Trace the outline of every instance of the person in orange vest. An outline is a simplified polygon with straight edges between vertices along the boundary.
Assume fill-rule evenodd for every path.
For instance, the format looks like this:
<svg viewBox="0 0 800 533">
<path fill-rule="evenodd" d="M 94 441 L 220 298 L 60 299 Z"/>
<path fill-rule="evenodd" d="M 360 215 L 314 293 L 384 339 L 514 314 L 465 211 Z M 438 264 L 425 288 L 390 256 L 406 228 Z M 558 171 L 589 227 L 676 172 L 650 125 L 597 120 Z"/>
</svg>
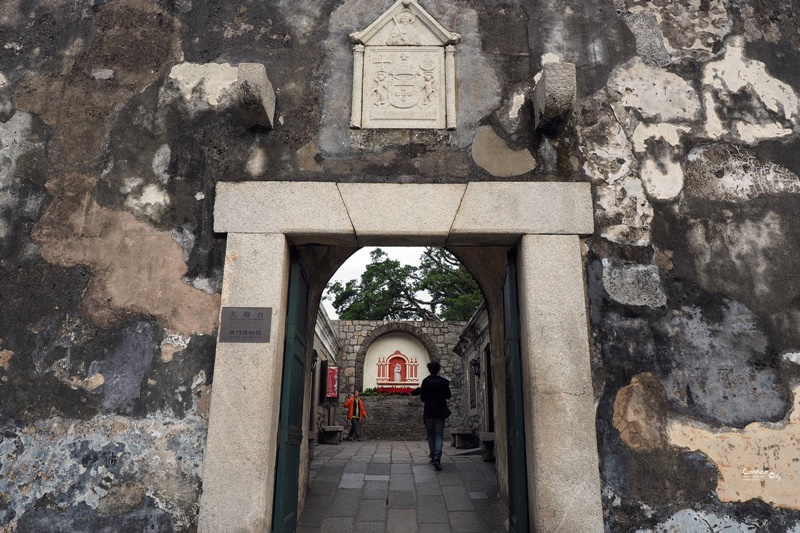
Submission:
<svg viewBox="0 0 800 533">
<path fill-rule="evenodd" d="M 355 390 L 351 395 L 344 403 L 344 407 L 347 411 L 347 416 L 351 423 L 351 427 L 348 436 L 343 440 L 351 441 L 354 437 L 356 441 L 360 441 L 360 422 L 367 414 L 362 401 L 359 396 L 359 391 Z"/>
</svg>

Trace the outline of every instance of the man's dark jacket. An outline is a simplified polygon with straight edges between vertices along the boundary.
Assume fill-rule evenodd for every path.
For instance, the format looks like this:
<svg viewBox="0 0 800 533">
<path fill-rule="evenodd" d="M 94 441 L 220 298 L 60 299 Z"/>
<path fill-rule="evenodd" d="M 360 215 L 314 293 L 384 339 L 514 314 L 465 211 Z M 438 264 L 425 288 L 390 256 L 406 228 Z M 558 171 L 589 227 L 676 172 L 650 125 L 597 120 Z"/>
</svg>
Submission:
<svg viewBox="0 0 800 533">
<path fill-rule="evenodd" d="M 446 418 L 450 416 L 451 412 L 447 405 L 446 399 L 452 398 L 448 380 L 438 375 L 430 375 L 423 380 L 421 386 L 412 391 L 412 395 L 419 395 L 424 403 L 423 418 Z"/>
</svg>

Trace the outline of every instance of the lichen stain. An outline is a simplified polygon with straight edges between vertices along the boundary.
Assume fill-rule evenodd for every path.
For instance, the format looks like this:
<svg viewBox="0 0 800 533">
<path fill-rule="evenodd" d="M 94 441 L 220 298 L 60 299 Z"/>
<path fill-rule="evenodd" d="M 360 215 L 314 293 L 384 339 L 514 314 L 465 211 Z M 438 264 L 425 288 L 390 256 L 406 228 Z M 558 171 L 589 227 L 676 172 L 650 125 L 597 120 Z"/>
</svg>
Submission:
<svg viewBox="0 0 800 533">
<path fill-rule="evenodd" d="M 93 275 L 82 298 L 81 310 L 100 327 L 109 327 L 125 316 L 140 314 L 156 316 L 169 330 L 188 336 L 195 333 L 210 333 L 215 329 L 220 301 L 219 295 L 210 295 L 186 284 L 181 280 L 188 270 L 181 247 L 165 232 L 158 231 L 129 213 L 104 209 L 91 199 L 95 181 L 91 176 L 72 174 L 57 176 L 49 180 L 46 187 L 55 198 L 33 230 L 33 239 L 42 248 L 42 256 L 46 261 L 61 266 L 89 265 Z"/>
<path fill-rule="evenodd" d="M 800 385 L 794 387 L 794 406 L 786 422 L 777 424 L 753 423 L 740 430 L 720 430 L 698 422 L 676 419 L 669 422 L 667 431 L 669 442 L 674 446 L 700 451 L 709 457 L 721 471 L 716 492 L 722 502 L 742 502 L 757 498 L 773 506 L 800 509 L 800 466 Z"/>
<path fill-rule="evenodd" d="M 761 220 L 745 220 L 736 224 L 727 219 L 721 220 L 706 220 L 700 219 L 692 221 L 685 237 L 691 251 L 700 284 L 710 290 L 719 290 L 727 293 L 734 271 L 740 280 L 749 279 L 749 287 L 756 299 L 764 299 L 774 296 L 774 288 L 778 282 L 773 277 L 777 274 L 770 268 L 774 255 L 785 246 L 787 242 L 781 216 L 771 210 L 765 214 Z"/>
<path fill-rule="evenodd" d="M 179 22 L 156 7 L 154 3 L 140 0 L 121 0 L 104 4 L 92 20 L 92 38 L 88 40 L 76 39 L 70 52 L 66 55 L 60 71 L 26 73 L 14 88 L 16 102 L 18 109 L 38 114 L 46 123 L 54 128 L 58 159 L 68 168 L 88 164 L 97 157 L 107 142 L 114 121 L 110 120 L 132 95 L 137 94 L 160 77 L 167 66 L 179 60 L 182 54 L 179 37 Z M 101 67 L 114 69 L 114 80 L 93 79 L 85 73 Z"/>
<path fill-rule="evenodd" d="M 664 39 L 664 44 L 673 58 L 691 57 L 701 60 L 713 55 L 715 45 L 730 32 L 733 24 L 722 0 L 710 0 L 705 2 L 698 0 L 675 2 L 671 0 L 650 0 L 640 7 L 638 2 L 628 2 L 630 13 L 648 12 L 653 14 L 659 23 Z"/>
<path fill-rule="evenodd" d="M 743 202 L 765 194 L 778 193 L 800 193 L 800 178 L 788 169 L 774 163 L 761 161 L 750 151 L 743 147 L 723 144 L 716 144 L 694 148 L 687 157 L 686 170 L 686 195 L 695 198 L 733 202 Z"/>
<path fill-rule="evenodd" d="M 130 419 L 119 416 L 102 416 L 86 421 L 57 418 L 41 420 L 21 428 L 6 430 L 6 437 L 0 444 L 4 460 L 0 465 L 0 475 L 9 489 L 5 508 L 6 516 L 12 516 L 10 530 L 27 511 L 35 511 L 36 503 L 43 498 L 51 498 L 68 507 L 83 505 L 103 512 L 134 503 L 103 501 L 104 497 L 119 500 L 119 491 L 140 492 L 130 485 L 147 487 L 147 495 L 153 498 L 158 506 L 171 514 L 175 531 L 187 531 L 196 518 L 204 441 L 207 427 L 205 418 L 194 416 L 176 419 L 159 414 L 142 419 Z"/>
</svg>

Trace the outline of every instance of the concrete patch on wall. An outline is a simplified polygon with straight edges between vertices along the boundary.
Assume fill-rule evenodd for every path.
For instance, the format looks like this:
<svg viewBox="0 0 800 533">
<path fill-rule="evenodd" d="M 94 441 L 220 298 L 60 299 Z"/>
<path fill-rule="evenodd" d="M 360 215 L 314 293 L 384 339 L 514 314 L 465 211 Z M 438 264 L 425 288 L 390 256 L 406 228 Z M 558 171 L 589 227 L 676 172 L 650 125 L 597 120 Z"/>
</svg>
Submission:
<svg viewBox="0 0 800 533">
<path fill-rule="evenodd" d="M 740 35 L 727 39 L 724 57 L 706 64 L 703 74 L 704 93 L 703 97 L 706 110 L 706 134 L 713 139 L 727 139 L 748 144 L 754 144 L 761 140 L 787 136 L 797 132 L 800 119 L 800 99 L 792 87 L 770 75 L 767 71 L 764 63 L 744 57 L 744 40 Z"/>
<path fill-rule="evenodd" d="M 653 209 L 645 194 L 642 183 L 636 175 L 638 164 L 633 154 L 632 147 L 621 125 L 611 111 L 599 110 L 593 124 L 579 130 L 582 139 L 581 148 L 585 156 L 584 170 L 597 186 L 595 198 L 597 220 L 603 237 L 613 242 L 638 246 L 647 246 L 650 242 L 650 233 Z"/>
<path fill-rule="evenodd" d="M 144 419 L 136 420 L 118 416 L 102 416 L 86 421 L 57 418 L 42 420 L 23 427 L 5 426 L 0 441 L 0 452 L 4 458 L 0 466 L 0 474 L 7 489 L 0 517 L 0 523 L 14 525 L 21 521 L 28 522 L 41 513 L 51 513 L 48 522 L 53 523 L 79 511 L 83 507 L 107 514 L 128 512 L 138 508 L 145 496 L 153 499 L 156 505 L 152 512 L 165 512 L 172 516 L 175 531 L 187 531 L 195 519 L 201 472 L 201 461 L 206 429 L 206 419 L 190 416 L 178 419 L 155 415 Z"/>
<path fill-rule="evenodd" d="M 698 96 L 691 84 L 677 75 L 660 68 L 648 66 L 640 58 L 636 58 L 616 70 L 608 82 L 607 90 L 614 102 L 618 115 L 622 115 L 626 109 L 637 110 L 644 121 L 657 122 L 688 122 L 698 119 L 701 108 Z"/>
<path fill-rule="evenodd" d="M 476 131 L 472 146 L 472 157 L 476 164 L 494 176 L 501 177 L 510 177 L 522 175 L 535 169 L 536 161 L 527 149 L 513 150 L 495 133 L 491 126 L 481 126 Z"/>
<path fill-rule="evenodd" d="M 133 189 L 128 191 L 124 206 L 136 215 L 142 217 L 150 219 L 156 222 L 160 221 L 163 214 L 170 204 L 170 199 L 166 191 L 156 184 L 142 184 L 140 181 Z"/>
<path fill-rule="evenodd" d="M 632 176 L 628 176 L 608 186 L 598 187 L 595 201 L 601 226 L 601 236 L 613 242 L 638 246 L 646 246 L 650 244 L 651 236 L 650 232 L 653 216 L 653 209 L 645 193 L 641 180 Z"/>
<path fill-rule="evenodd" d="M 797 467 L 797 461 L 800 456 L 800 385 L 793 390 L 795 401 L 793 409 L 785 423 L 777 424 L 753 423 L 740 430 L 720 430 L 695 421 L 673 420 L 669 422 L 668 437 L 672 445 L 700 451 L 710 457 L 721 471 L 716 493 L 722 501 L 747 501 L 756 497 L 773 506 L 800 509 L 800 493 L 796 489 L 800 481 L 800 472 Z"/>
<path fill-rule="evenodd" d="M 5 250 L 12 249 L 11 238 L 22 238 L 16 232 L 16 228 L 24 226 L 26 221 L 36 220 L 46 198 L 39 186 L 29 183 L 24 183 L 17 175 L 19 164 L 29 153 L 33 159 L 40 159 L 44 144 L 38 134 L 34 132 L 31 115 L 17 110 L 7 122 L 0 122 L 0 258 L 4 255 Z"/>
<path fill-rule="evenodd" d="M 658 268 L 651 265 L 643 265 L 612 263 L 607 260 L 603 260 L 603 286 L 611 299 L 624 305 L 643 306 L 654 308 L 664 306 L 667 301 L 666 296 L 663 290 L 661 276 Z"/>
<path fill-rule="evenodd" d="M 640 163 L 640 177 L 650 197 L 659 200 L 671 200 L 681 192 L 684 182 L 684 177 L 680 162 L 683 156 L 681 137 L 689 132 L 691 123 L 699 121 L 701 108 L 699 96 L 691 84 L 679 76 L 663 69 L 647 65 L 640 58 L 635 58 L 628 63 L 617 69 L 610 79 L 607 90 L 616 116 L 623 128 Z"/>
<path fill-rule="evenodd" d="M 621 440 L 632 450 L 640 452 L 649 452 L 667 446 L 666 429 L 668 405 L 663 382 L 651 373 L 642 373 L 633 377 L 630 384 L 620 389 L 616 396 L 614 404 L 613 419 L 614 427 L 619 431 Z"/>
<path fill-rule="evenodd" d="M 740 146 L 720 144 L 694 148 L 687 156 L 686 169 L 687 184 L 685 189 L 687 196 L 704 199 L 737 202 L 749 200 L 764 194 L 779 193 L 800 193 L 800 179 L 796 174 L 777 164 L 758 160 L 750 150 Z"/>
<path fill-rule="evenodd" d="M 633 132 L 633 143 L 635 152 L 642 160 L 640 168 L 640 178 L 650 196 L 658 200 L 671 200 L 678 196 L 683 189 L 684 183 L 684 173 L 680 161 L 683 152 L 680 135 L 689 131 L 687 127 L 665 124 L 649 125 L 645 123 L 640 123 Z"/>
<path fill-rule="evenodd" d="M 181 280 L 187 269 L 181 247 L 165 232 L 159 231 L 134 218 L 131 214 L 104 209 L 92 201 L 89 193 L 94 185 L 94 178 L 72 174 L 70 195 L 57 196 L 47 209 L 34 230 L 34 240 L 41 246 L 44 260 L 62 266 L 91 265 L 93 276 L 82 301 L 82 310 L 99 325 L 108 327 L 128 314 L 149 314 L 157 317 L 171 330 L 187 335 L 194 333 L 209 333 L 215 330 L 219 305 L 219 295 L 209 295 L 186 284 Z M 62 177 L 57 184 L 48 181 L 48 189 L 55 193 L 67 181 Z M 161 296 L 170 295 L 168 299 Z"/>
</svg>

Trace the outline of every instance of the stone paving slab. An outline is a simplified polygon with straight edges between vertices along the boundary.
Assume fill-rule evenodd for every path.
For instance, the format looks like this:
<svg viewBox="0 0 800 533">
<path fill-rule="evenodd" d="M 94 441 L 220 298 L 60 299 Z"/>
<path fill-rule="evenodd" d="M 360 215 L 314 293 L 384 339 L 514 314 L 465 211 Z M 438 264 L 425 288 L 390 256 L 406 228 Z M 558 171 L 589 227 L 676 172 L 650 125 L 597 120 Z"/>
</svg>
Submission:
<svg viewBox="0 0 800 533">
<path fill-rule="evenodd" d="M 456 450 L 446 444 L 442 461 L 443 471 L 437 471 L 429 464 L 427 442 L 362 441 L 342 443 L 338 445 L 315 445 L 314 457 L 310 466 L 308 495 L 296 530 L 300 533 L 341 532 L 398 533 L 424 533 L 428 532 L 501 533 L 505 531 L 506 507 L 498 498 L 494 463 L 484 463 L 479 456 L 452 457 Z"/>
<path fill-rule="evenodd" d="M 448 511 L 473 511 L 474 509 L 470 496 L 466 489 L 463 485 L 450 485 L 441 487 L 446 505 Z"/>
</svg>

